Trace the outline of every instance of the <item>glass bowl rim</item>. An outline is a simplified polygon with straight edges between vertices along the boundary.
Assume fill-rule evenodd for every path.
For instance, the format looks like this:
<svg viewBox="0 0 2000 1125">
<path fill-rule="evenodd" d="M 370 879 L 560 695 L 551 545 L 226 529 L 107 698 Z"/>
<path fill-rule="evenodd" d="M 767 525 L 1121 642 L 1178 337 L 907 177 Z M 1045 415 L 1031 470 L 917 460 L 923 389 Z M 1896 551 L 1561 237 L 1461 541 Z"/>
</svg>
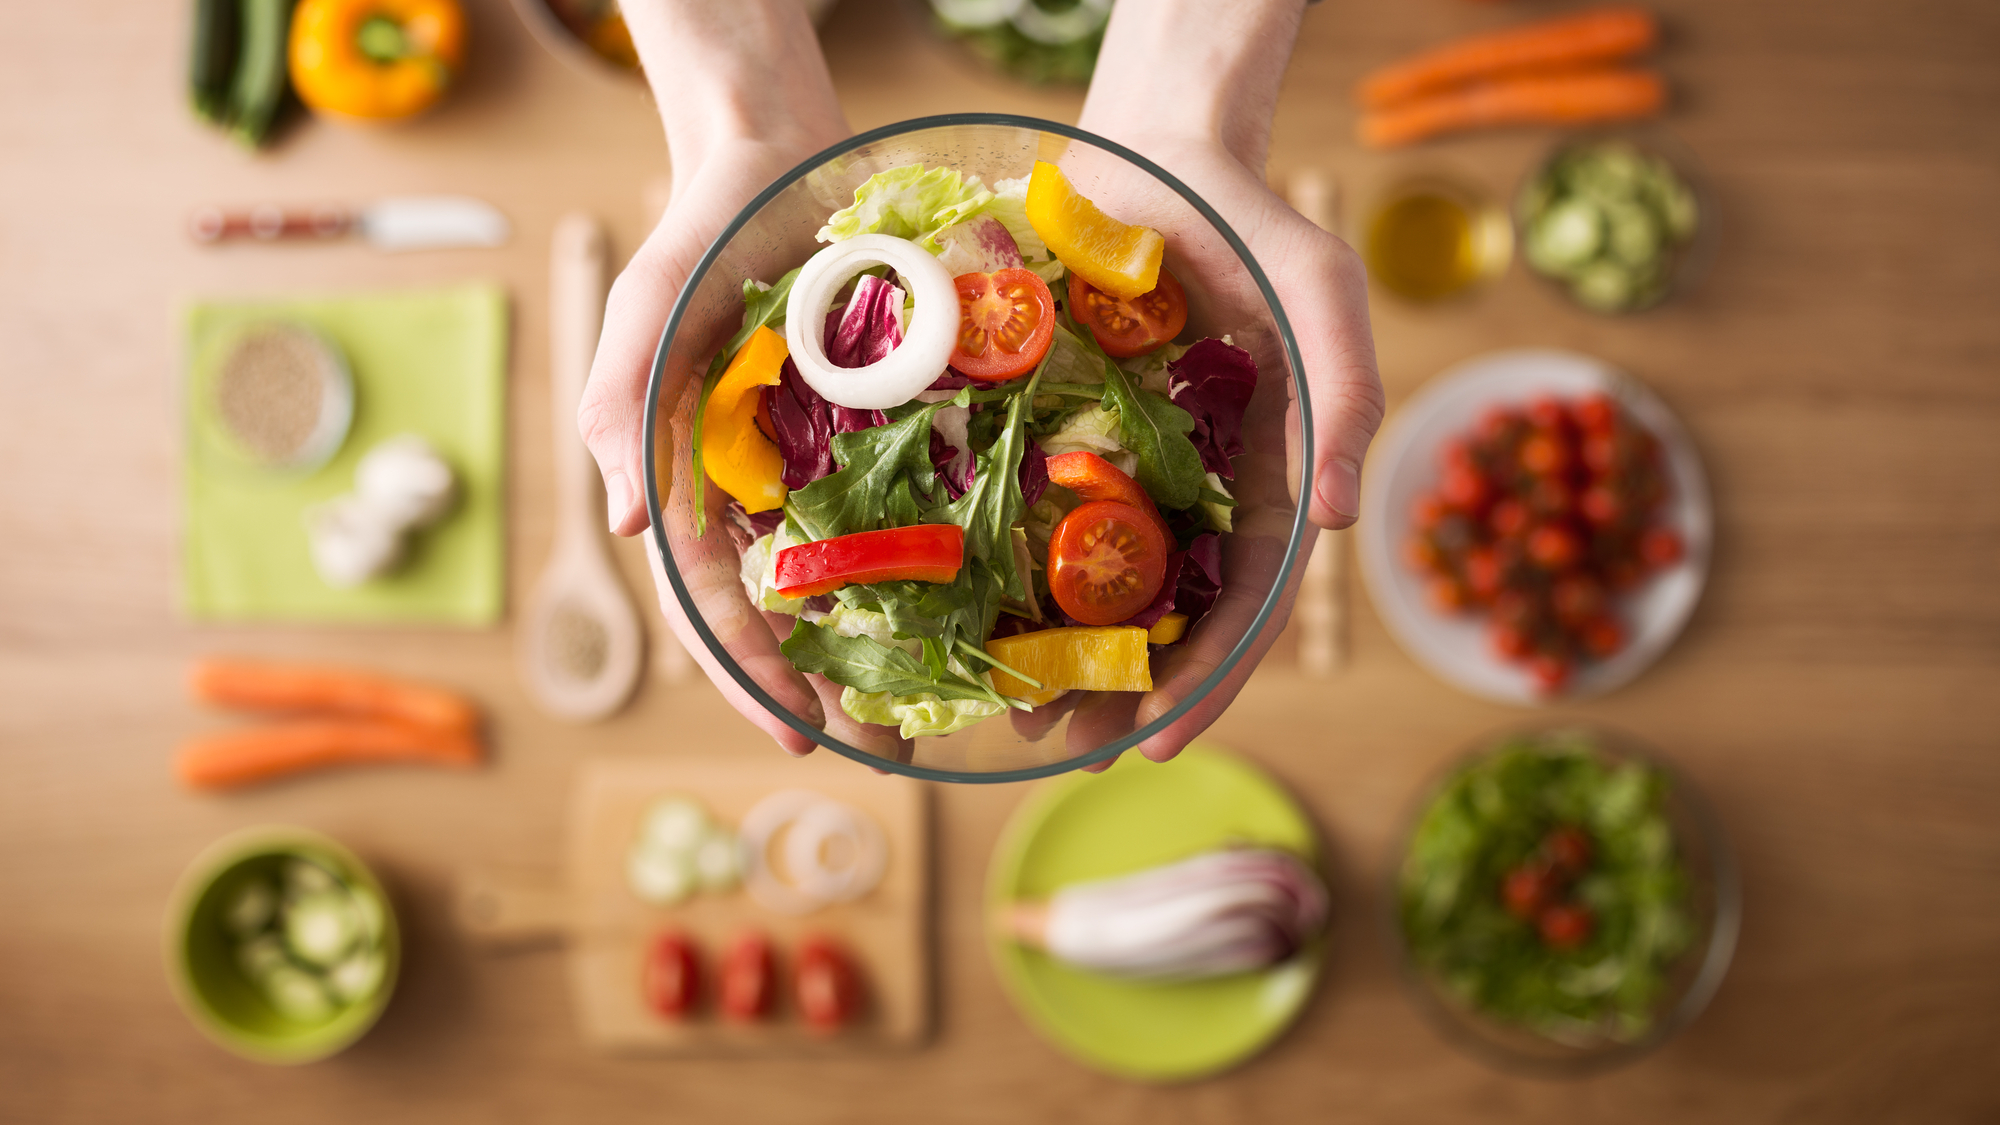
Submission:
<svg viewBox="0 0 2000 1125">
<path fill-rule="evenodd" d="M 1477 1059 L 1507 1072 L 1533 1078 L 1572 1079 L 1589 1077 L 1636 1062 L 1677 1037 L 1709 1007 L 1732 966 L 1743 923 L 1742 878 L 1737 857 L 1718 814 L 1687 773 L 1646 740 L 1599 719 L 1580 717 L 1532 720 L 1498 726 L 1473 737 L 1429 773 L 1402 810 L 1397 830 L 1377 876 L 1383 900 L 1376 921 L 1403 988 L 1429 1025 L 1454 1046 Z M 1440 993 L 1427 970 L 1416 962 L 1403 935 L 1401 912 L 1401 873 L 1412 837 L 1445 783 L 1467 765 L 1491 755 L 1514 739 L 1541 739 L 1559 733 L 1580 733 L 1593 739 L 1597 753 L 1644 764 L 1663 772 L 1709 854 L 1715 905 L 1701 959 L 1684 992 L 1658 1014 L 1653 1027 L 1633 1041 L 1564 1057 L 1538 1057 L 1511 1049 L 1479 1033 Z"/>
<path fill-rule="evenodd" d="M 1296 339 L 1275 290 L 1247 245 L 1208 203 L 1162 167 L 1126 147 L 1072 125 L 1021 115 L 992 113 L 954 113 L 908 119 L 865 131 L 821 150 L 781 175 L 744 206 L 704 252 L 680 289 L 653 356 L 644 409 L 643 448 L 650 541 L 690 626 L 723 669 L 757 704 L 812 742 L 872 768 L 925 780 L 964 783 L 1006 783 L 1052 776 L 1104 761 L 1141 744 L 1187 714 L 1237 668 L 1273 616 L 1294 571 L 1309 521 L 1313 433 L 1309 392 Z M 864 751 L 809 724 L 778 703 L 740 666 L 708 626 L 675 563 L 664 533 L 657 459 L 661 392 L 669 349 L 694 294 L 723 251 L 748 222 L 783 191 L 829 161 L 873 143 L 901 135 L 952 126 L 996 126 L 1052 133 L 1090 144 L 1124 159 L 1175 192 L 1209 223 L 1235 253 L 1266 302 L 1289 365 L 1300 433 L 1299 502 L 1279 573 L 1248 629 L 1205 679 L 1173 707 L 1143 727 L 1085 754 L 1040 765 L 988 773 L 948 770 L 899 762 Z"/>
</svg>

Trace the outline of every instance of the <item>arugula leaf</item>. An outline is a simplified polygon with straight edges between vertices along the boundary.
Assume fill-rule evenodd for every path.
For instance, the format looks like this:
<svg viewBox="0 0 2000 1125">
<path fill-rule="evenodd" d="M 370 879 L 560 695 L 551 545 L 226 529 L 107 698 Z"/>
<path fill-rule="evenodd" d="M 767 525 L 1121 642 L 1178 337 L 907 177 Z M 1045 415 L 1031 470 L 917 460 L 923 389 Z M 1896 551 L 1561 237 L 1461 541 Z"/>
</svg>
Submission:
<svg viewBox="0 0 2000 1125">
<path fill-rule="evenodd" d="M 908 493 L 911 486 L 926 496 L 935 490 L 935 473 L 928 454 L 932 418 L 941 404 L 931 405 L 887 425 L 835 435 L 832 439 L 833 454 L 841 469 L 789 494 L 785 506 L 787 514 L 805 534 L 804 541 L 815 541 L 879 527 L 888 519 L 891 503 L 914 502 Z M 898 488 L 904 490 L 902 500 L 892 499 Z"/>
<path fill-rule="evenodd" d="M 1120 413 L 1120 442 L 1137 456 L 1136 480 L 1163 508 L 1186 509 L 1196 503 L 1206 473 L 1200 456 L 1188 436 L 1195 424 L 1192 416 L 1160 395 L 1133 387 L 1128 374 L 1107 359 L 1104 364 L 1105 377 L 1103 405 Z"/>
<path fill-rule="evenodd" d="M 990 447 L 976 457 L 976 471 L 972 483 L 959 498 L 930 512 L 928 522 L 957 524 L 965 530 L 965 557 L 983 561 L 992 568 L 1005 592 L 1017 598 L 1026 596 L 1014 563 L 1011 528 L 1020 521 L 1026 507 L 1019 480 L 1019 469 L 1027 438 L 1023 430 L 1037 381 L 1031 379 L 1028 387 L 1012 398 L 1005 421 Z M 983 632 L 972 639 L 983 640 Z"/>
<path fill-rule="evenodd" d="M 792 635 L 780 645 L 780 651 L 802 672 L 820 675 L 831 681 L 867 693 L 886 692 L 896 696 L 930 693 L 947 700 L 964 699 L 993 700 L 993 691 L 949 672 L 935 679 L 923 662 L 903 649 L 887 647 L 869 637 L 846 637 L 801 619 L 796 623 Z"/>
<path fill-rule="evenodd" d="M 786 322 L 785 312 L 790 292 L 800 272 L 798 267 L 780 277 L 776 283 L 765 289 L 753 280 L 745 280 L 743 288 L 745 313 L 743 326 L 724 348 L 724 353 L 733 355 L 759 327 L 781 328 Z"/>
</svg>

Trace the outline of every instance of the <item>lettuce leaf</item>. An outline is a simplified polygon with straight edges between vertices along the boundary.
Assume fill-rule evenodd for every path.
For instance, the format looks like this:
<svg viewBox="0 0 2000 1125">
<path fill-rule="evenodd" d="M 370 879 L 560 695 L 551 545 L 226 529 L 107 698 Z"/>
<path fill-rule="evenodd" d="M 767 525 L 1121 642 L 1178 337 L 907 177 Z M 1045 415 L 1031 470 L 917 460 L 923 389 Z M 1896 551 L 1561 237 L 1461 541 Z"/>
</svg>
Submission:
<svg viewBox="0 0 2000 1125">
<path fill-rule="evenodd" d="M 740 564 L 740 575 L 748 597 L 759 610 L 798 615 L 805 605 L 804 599 L 788 599 L 778 592 L 775 583 L 776 559 L 778 552 L 794 544 L 788 530 L 781 525 L 777 530 L 756 540 L 743 553 Z"/>
<path fill-rule="evenodd" d="M 948 228 L 986 214 L 997 219 L 1007 228 L 1024 260 L 1047 257 L 1047 248 L 1026 219 L 1026 179 L 1003 181 L 990 191 L 977 176 L 967 176 L 949 168 L 909 164 L 878 173 L 856 189 L 853 204 L 833 214 L 815 237 L 829 244 L 865 234 L 884 234 L 916 241 L 933 254 L 943 251 L 937 235 Z"/>
<path fill-rule="evenodd" d="M 886 692 L 864 693 L 850 686 L 844 688 L 840 702 L 843 711 L 858 722 L 898 727 L 902 738 L 948 735 L 1008 709 L 1003 704 L 981 699 L 945 700 L 930 692 L 896 697 Z"/>
<path fill-rule="evenodd" d="M 791 636 L 780 645 L 780 651 L 799 670 L 866 693 L 886 693 L 893 696 L 931 694 L 942 700 L 998 700 L 991 688 L 951 673 L 937 677 L 925 663 L 902 647 L 890 647 L 866 635 L 847 637 L 831 628 L 799 620 Z"/>
</svg>

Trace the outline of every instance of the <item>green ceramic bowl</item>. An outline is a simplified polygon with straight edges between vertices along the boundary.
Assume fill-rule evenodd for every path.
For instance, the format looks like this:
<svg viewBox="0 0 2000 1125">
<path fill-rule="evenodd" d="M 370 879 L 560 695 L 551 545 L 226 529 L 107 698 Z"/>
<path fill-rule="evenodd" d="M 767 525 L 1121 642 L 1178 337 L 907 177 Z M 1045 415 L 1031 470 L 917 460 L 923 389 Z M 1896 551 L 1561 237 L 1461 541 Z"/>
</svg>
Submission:
<svg viewBox="0 0 2000 1125">
<path fill-rule="evenodd" d="M 213 844 L 190 865 L 175 889 L 168 915 L 166 950 L 170 980 L 180 1004 L 199 1029 L 218 1044 L 247 1059 L 274 1064 L 298 1064 L 326 1058 L 351 1045 L 377 1021 L 393 992 L 400 962 L 400 937 L 394 914 L 379 882 L 360 860 L 334 840 L 302 828 L 262 827 L 237 832 Z M 278 1013 L 237 966 L 236 941 L 223 923 L 222 909 L 246 879 L 276 879 L 287 859 L 307 859 L 333 873 L 353 894 L 371 896 L 383 907 L 380 947 L 385 962 L 380 981 L 373 992 L 318 1021 L 302 1022 Z"/>
</svg>

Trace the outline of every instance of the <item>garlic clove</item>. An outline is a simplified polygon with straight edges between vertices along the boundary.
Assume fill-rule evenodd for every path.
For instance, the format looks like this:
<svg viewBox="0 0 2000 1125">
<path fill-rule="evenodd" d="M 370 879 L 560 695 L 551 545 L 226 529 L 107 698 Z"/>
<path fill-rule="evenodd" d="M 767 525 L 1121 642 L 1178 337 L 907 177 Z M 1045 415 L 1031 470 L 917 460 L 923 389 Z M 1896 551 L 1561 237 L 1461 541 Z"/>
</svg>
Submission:
<svg viewBox="0 0 2000 1125">
<path fill-rule="evenodd" d="M 355 475 L 355 492 L 403 528 L 427 525 L 442 516 L 455 498 L 456 480 L 452 469 L 423 438 L 410 433 L 382 441 L 359 461 Z"/>
<path fill-rule="evenodd" d="M 310 508 L 305 515 L 312 561 L 321 578 L 335 588 L 353 588 L 392 569 L 402 558 L 404 543 L 401 528 L 362 498 L 348 494 Z"/>
</svg>

